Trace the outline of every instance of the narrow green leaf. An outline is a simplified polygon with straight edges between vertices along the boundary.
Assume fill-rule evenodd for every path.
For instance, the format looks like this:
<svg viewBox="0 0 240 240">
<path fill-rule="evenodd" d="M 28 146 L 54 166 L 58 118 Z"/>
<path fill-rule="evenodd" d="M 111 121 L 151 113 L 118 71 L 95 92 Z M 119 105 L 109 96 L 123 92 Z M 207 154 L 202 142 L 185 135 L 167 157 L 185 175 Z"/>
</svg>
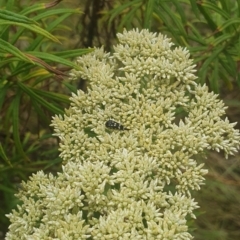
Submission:
<svg viewBox="0 0 240 240">
<path fill-rule="evenodd" d="M 124 4 L 122 4 L 117 7 L 116 7 L 112 10 L 108 12 L 108 14 L 110 17 L 110 18 L 108 22 L 108 27 L 110 27 L 113 20 L 113 19 L 126 9 L 129 7 L 134 6 L 134 4 L 140 4 L 138 3 L 142 1 L 139 0 L 136 0 L 132 1 L 128 1 Z"/>
<path fill-rule="evenodd" d="M 70 13 L 66 13 L 68 14 L 65 14 L 59 17 L 48 25 L 46 29 L 49 33 L 50 32 L 64 20 L 72 14 Z M 38 36 L 31 44 L 28 48 L 27 50 L 29 51 L 33 51 L 35 49 L 41 44 L 42 44 L 42 40 L 43 38 L 42 36 Z"/>
<path fill-rule="evenodd" d="M 237 64 L 235 60 L 233 59 L 232 54 L 231 56 L 228 52 L 224 51 L 224 58 L 220 58 L 219 61 L 220 62 L 222 66 L 221 70 L 221 72 L 224 68 L 228 74 L 228 75 L 232 76 L 233 79 L 235 79 L 238 71 L 237 68 Z"/>
<path fill-rule="evenodd" d="M 66 86 L 71 92 L 76 94 L 78 89 L 77 90 L 76 86 L 74 86 L 68 82 L 64 81 L 63 83 L 65 87 Z"/>
<path fill-rule="evenodd" d="M 227 12 L 222 9 L 221 9 L 215 4 L 209 1 L 202 1 L 202 5 L 201 3 L 202 6 L 207 8 L 211 10 L 216 13 L 219 13 L 223 18 L 228 19 L 230 18 L 230 16 Z"/>
<path fill-rule="evenodd" d="M 42 125 L 43 124 L 45 124 L 46 128 L 48 125 L 49 127 L 50 121 L 51 120 L 46 117 L 46 113 L 43 110 L 40 104 L 36 101 L 34 100 L 36 99 L 31 99 L 31 103 L 33 107 L 35 110 L 35 111 L 41 120 Z"/>
<path fill-rule="evenodd" d="M 146 6 L 146 8 L 144 16 L 144 20 L 143 27 L 147 29 L 151 29 L 151 24 L 153 16 L 153 12 L 155 7 L 155 0 L 148 0 Z"/>
<path fill-rule="evenodd" d="M 201 1 L 199 1 L 197 5 L 200 12 L 201 12 L 203 16 L 206 20 L 208 24 L 212 31 L 215 31 L 217 28 L 217 26 L 213 20 L 211 14 L 208 13 L 210 12 L 206 11 L 208 10 L 204 8 L 202 4 L 204 3 Z"/>
<path fill-rule="evenodd" d="M 55 37 L 51 34 L 45 30 L 41 28 L 36 25 L 32 24 L 28 24 L 16 22 L 3 20 L 1 22 L 0 20 L 0 25 L 16 25 L 21 26 L 28 29 L 41 35 L 47 38 L 52 40 L 52 41 L 60 43 L 60 41 Z"/>
<path fill-rule="evenodd" d="M 230 26 L 234 24 L 235 24 L 239 25 L 240 23 L 240 18 L 231 18 L 227 20 L 222 24 L 222 25 L 217 28 L 221 31 Z"/>
<path fill-rule="evenodd" d="M 219 93 L 219 65 L 218 58 L 215 58 L 214 62 L 213 63 L 213 71 L 211 75 L 210 76 L 210 81 L 211 91 L 212 89 L 215 93 Z"/>
<path fill-rule="evenodd" d="M 202 54 L 200 55 L 203 56 L 205 55 L 203 53 L 208 51 L 208 48 L 205 46 L 197 46 L 195 47 L 189 47 L 188 50 L 192 53 Z"/>
<path fill-rule="evenodd" d="M 45 170 L 51 167 L 51 166 L 55 166 L 61 163 L 62 162 L 62 158 L 58 157 L 50 161 L 47 161 L 45 167 L 42 169 Z M 57 151 L 57 149 L 54 149 L 54 151 Z"/>
<path fill-rule="evenodd" d="M 196 64 L 200 62 L 201 63 L 205 61 L 207 57 L 206 54 L 198 55 L 196 54 L 193 60 L 193 63 Z M 200 53 L 198 52 L 197 52 L 198 54 Z"/>
<path fill-rule="evenodd" d="M 58 15 L 60 15 L 68 13 L 75 14 L 79 14 L 84 13 L 78 9 L 71 9 L 65 8 L 63 9 L 56 9 L 45 11 L 41 13 L 40 13 L 34 17 L 33 18 L 35 21 L 42 20 L 42 19 Z"/>
<path fill-rule="evenodd" d="M 30 59 L 23 53 L 17 48 L 11 44 L 0 38 L 0 50 L 5 51 L 3 52 L 9 53 L 24 61 L 24 62 L 28 62 L 34 64 L 34 62 Z"/>
<path fill-rule="evenodd" d="M 71 61 L 65 59 L 61 57 L 59 57 L 55 55 L 48 53 L 33 51 L 28 51 L 30 52 L 26 52 L 41 59 L 42 60 L 47 60 L 51 62 L 60 63 L 67 66 L 71 66 L 70 67 L 78 69 L 80 67 Z"/>
<path fill-rule="evenodd" d="M 197 18 L 199 19 L 199 12 L 196 0 L 190 0 L 191 5 L 191 9 Z"/>
<path fill-rule="evenodd" d="M 5 103 L 5 97 L 7 93 L 9 90 L 9 86 L 10 86 L 9 82 L 6 81 L 5 83 L 3 80 L 4 79 L 1 79 L 0 86 L 0 113 L 2 108 L 4 101 Z"/>
<path fill-rule="evenodd" d="M 34 99 L 40 104 L 52 112 L 52 113 L 57 114 L 62 114 L 65 112 L 62 109 L 58 108 L 52 104 L 45 100 L 37 94 L 33 92 L 30 88 L 20 82 L 17 82 L 18 86 L 28 95 L 29 95 L 31 99 L 32 98 Z"/>
<path fill-rule="evenodd" d="M 15 194 L 16 191 L 15 190 L 8 187 L 4 184 L 0 184 L 0 188 L 1 192 L 7 192 L 13 194 Z"/>
<path fill-rule="evenodd" d="M 0 53 L 0 58 L 2 58 L 2 60 L 0 62 L 0 68 L 4 67 L 4 66 L 8 65 L 7 68 L 8 66 L 9 68 L 9 63 L 12 63 L 14 61 L 19 61 L 19 58 L 15 57 L 13 57 L 10 59 L 11 58 L 6 59 L 5 53 L 3 54 L 4 53 Z"/>
<path fill-rule="evenodd" d="M 183 25 L 182 21 L 180 21 L 179 17 L 174 13 L 173 12 L 171 8 L 169 8 L 169 6 L 167 4 L 163 3 L 161 5 L 162 9 L 163 7 L 164 12 L 166 12 L 169 18 L 170 17 L 172 20 L 174 25 L 172 26 L 173 27 L 169 26 L 169 30 L 172 32 L 175 32 L 176 35 L 179 35 L 179 33 L 183 36 L 187 37 L 186 34 L 185 29 Z M 179 32 L 176 31 L 176 27 L 177 28 Z M 165 23 L 166 25 L 166 22 Z"/>
<path fill-rule="evenodd" d="M 21 93 L 22 92 L 18 91 L 13 101 L 13 106 L 12 113 L 13 125 L 12 123 L 13 128 L 13 132 L 14 142 L 16 147 L 18 151 L 25 161 L 29 161 L 29 160 L 24 151 L 22 147 L 22 145 L 19 134 L 19 107 L 20 103 Z"/>
<path fill-rule="evenodd" d="M 13 45 L 16 43 L 23 34 L 23 33 L 25 30 L 25 28 L 21 27 L 20 27 L 16 33 L 12 35 L 11 40 L 10 44 L 11 43 Z M 0 33 L 0 37 L 2 37 L 4 35 L 6 34 L 4 33 L 9 31 L 9 27 L 11 26 L 7 26 L 4 30 L 6 32 Z"/>
<path fill-rule="evenodd" d="M 21 65 L 21 67 L 15 67 L 12 71 L 11 76 L 13 76 L 11 77 L 16 76 L 24 72 L 28 72 L 29 71 L 38 64 L 34 65 L 27 63 L 23 62 Z M 19 62 L 19 66 L 20 64 L 22 62 Z"/>
<path fill-rule="evenodd" d="M 95 48 L 90 48 L 86 49 L 78 49 L 63 51 L 58 52 L 54 53 L 55 56 L 64 57 L 65 59 L 68 58 L 73 58 L 89 53 L 95 50 L 93 49 Z"/>
<path fill-rule="evenodd" d="M 194 41 L 202 45 L 206 45 L 206 39 L 205 41 L 204 37 L 194 25 L 195 24 L 193 24 L 189 22 L 188 21 L 187 26 L 191 28 L 190 29 L 193 34 L 194 35 L 190 34 L 192 35 L 188 35 L 189 39 Z"/>
<path fill-rule="evenodd" d="M 211 63 L 214 62 L 215 58 L 217 58 L 219 54 L 223 51 L 224 47 L 220 47 L 217 49 L 206 59 L 201 68 L 199 71 L 199 75 L 207 74 L 205 73 L 209 71 L 207 71 L 210 66 Z"/>
<path fill-rule="evenodd" d="M 10 0 L 6 1 L 6 3 L 4 4 L 5 5 L 0 7 L 5 7 L 7 9 L 12 9 L 13 7 L 14 5 L 15 7 L 16 2 L 15 4 L 15 0 Z"/>
<path fill-rule="evenodd" d="M 230 6 L 232 5 L 231 1 L 221 0 L 220 0 L 220 4 L 222 7 L 222 9 L 225 9 L 223 10 L 229 13 L 231 12 L 231 10 Z"/>
<path fill-rule="evenodd" d="M 168 14 L 164 14 L 166 13 L 159 8 L 158 8 L 156 9 L 155 10 L 155 11 L 167 27 L 167 29 L 170 33 L 171 32 L 172 35 L 175 40 L 176 41 L 180 43 L 181 41 L 181 39 L 179 33 L 177 33 L 175 29 L 174 31 L 172 25 L 170 22 L 168 16 L 169 18 Z"/>
<path fill-rule="evenodd" d="M 12 165 L 5 152 L 3 148 L 1 142 L 0 144 L 0 156 L 8 165 L 12 167 Z"/>
<path fill-rule="evenodd" d="M 224 65 L 221 59 L 219 59 L 220 65 L 221 63 L 219 70 L 220 68 L 219 73 L 220 77 L 221 75 L 221 79 L 225 84 L 228 88 L 228 89 L 232 89 L 233 83 L 232 85 L 232 81 L 229 76 L 231 76 L 231 74 L 229 74 L 229 70 L 230 68 L 234 68 L 233 66 L 229 66 L 225 64 Z"/>
<path fill-rule="evenodd" d="M 46 9 L 45 4 L 43 3 L 38 3 L 40 4 L 35 4 L 25 8 L 20 12 L 20 14 L 25 15 L 27 15 L 31 13 L 38 12 L 40 10 Z"/>
<path fill-rule="evenodd" d="M 66 13 L 70 13 L 71 14 L 78 13 L 76 14 L 83 13 L 77 9 L 55 9 L 53 10 L 46 11 L 42 13 L 41 13 L 34 17 L 32 18 L 37 21 L 37 20 L 41 20 L 45 18 L 50 17 L 54 15 Z M 25 29 L 22 29 L 18 31 L 14 37 L 12 41 L 14 44 L 17 40 L 22 34 L 24 30 Z M 40 9 L 42 9 L 41 6 Z"/>
<path fill-rule="evenodd" d="M 236 8 L 238 12 L 237 16 L 240 17 L 240 0 L 236 0 Z"/>
<path fill-rule="evenodd" d="M 63 103 L 70 104 L 69 96 L 64 95 L 59 93 L 50 92 L 48 91 L 44 91 L 40 89 L 30 88 L 33 92 L 40 96 L 44 97 L 45 98 L 51 99 L 57 102 L 61 103 L 61 102 Z"/>
<path fill-rule="evenodd" d="M 228 41 L 226 40 L 230 40 L 232 39 L 232 35 L 228 34 L 227 35 L 226 33 L 214 39 L 211 43 L 212 45 L 216 47 L 216 46 L 220 44 L 222 45 L 225 43 L 222 43 Z"/>
<path fill-rule="evenodd" d="M 0 9 L 0 19 L 3 20 L 8 20 L 14 22 L 24 23 L 29 24 L 34 24 L 38 25 L 39 24 L 35 21 L 31 19 L 20 14 L 15 13 L 11 11 Z"/>
<path fill-rule="evenodd" d="M 183 6 L 179 0 L 172 0 L 173 4 L 176 8 L 176 12 L 180 15 L 182 24 L 184 25 L 182 26 L 185 26 L 187 22 L 185 12 L 186 14 L 186 11 L 183 7 Z"/>
<path fill-rule="evenodd" d="M 131 10 L 126 14 L 125 14 L 117 28 L 118 32 L 121 32 L 124 26 L 128 28 L 132 28 L 132 21 L 133 23 L 132 19 L 134 18 L 138 18 L 136 17 L 136 13 L 139 9 L 141 5 L 141 3 L 139 4 L 137 4 L 131 8 Z"/>
</svg>

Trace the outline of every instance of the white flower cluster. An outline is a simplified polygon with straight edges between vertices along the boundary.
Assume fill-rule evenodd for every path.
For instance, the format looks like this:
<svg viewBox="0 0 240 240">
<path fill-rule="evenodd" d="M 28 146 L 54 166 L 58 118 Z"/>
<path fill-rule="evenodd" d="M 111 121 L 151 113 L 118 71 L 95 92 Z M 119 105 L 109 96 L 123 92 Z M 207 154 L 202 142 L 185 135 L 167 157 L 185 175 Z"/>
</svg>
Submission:
<svg viewBox="0 0 240 240">
<path fill-rule="evenodd" d="M 227 119 L 222 119 L 225 112 L 224 104 L 213 93 L 209 93 L 207 87 L 196 84 L 193 64 L 186 49 L 174 48 L 171 40 L 160 34 L 152 33 L 147 30 L 131 30 L 118 34 L 119 44 L 115 47 L 112 55 L 100 49 L 77 59 L 80 69 L 71 73 L 71 79 L 85 79 L 89 84 L 87 92 L 79 91 L 71 97 L 71 107 L 65 111 L 65 115 L 54 117 L 53 124 L 56 134 L 60 139 L 60 155 L 64 162 L 63 171 L 56 176 L 46 175 L 40 172 L 32 176 L 29 182 L 24 183 L 18 196 L 24 203 L 9 215 L 11 223 L 6 240 L 22 239 L 31 240 L 69 239 L 120 240 L 138 239 L 143 240 L 193 239 L 187 228 L 187 216 L 195 217 L 193 211 L 199 207 L 191 196 L 191 191 L 200 189 L 207 171 L 196 160 L 208 149 L 225 152 L 226 156 L 238 150 L 240 137 L 239 132 L 233 128 L 235 124 L 230 124 Z"/>
</svg>

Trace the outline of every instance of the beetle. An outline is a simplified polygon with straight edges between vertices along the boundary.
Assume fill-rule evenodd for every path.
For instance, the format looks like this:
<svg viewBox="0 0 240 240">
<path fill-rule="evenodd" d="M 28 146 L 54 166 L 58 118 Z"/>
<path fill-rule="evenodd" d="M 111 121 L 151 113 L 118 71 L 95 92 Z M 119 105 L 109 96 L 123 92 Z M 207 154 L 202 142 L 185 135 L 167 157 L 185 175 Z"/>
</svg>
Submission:
<svg viewBox="0 0 240 240">
<path fill-rule="evenodd" d="M 111 129 L 120 130 L 131 130 L 127 128 L 126 128 L 121 124 L 113 120 L 109 119 L 105 124 L 106 127 Z"/>
</svg>

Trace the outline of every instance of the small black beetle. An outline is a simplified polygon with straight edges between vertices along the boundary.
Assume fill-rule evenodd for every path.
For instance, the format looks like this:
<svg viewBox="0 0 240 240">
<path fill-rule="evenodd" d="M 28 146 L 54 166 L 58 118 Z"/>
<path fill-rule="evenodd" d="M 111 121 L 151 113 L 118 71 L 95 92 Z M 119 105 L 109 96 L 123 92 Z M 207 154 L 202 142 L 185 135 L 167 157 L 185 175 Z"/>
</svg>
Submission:
<svg viewBox="0 0 240 240">
<path fill-rule="evenodd" d="M 119 123 L 115 121 L 110 119 L 111 120 L 108 120 L 105 124 L 106 127 L 111 129 L 122 130 L 131 130 L 127 128 L 126 128 L 122 125 Z"/>
</svg>

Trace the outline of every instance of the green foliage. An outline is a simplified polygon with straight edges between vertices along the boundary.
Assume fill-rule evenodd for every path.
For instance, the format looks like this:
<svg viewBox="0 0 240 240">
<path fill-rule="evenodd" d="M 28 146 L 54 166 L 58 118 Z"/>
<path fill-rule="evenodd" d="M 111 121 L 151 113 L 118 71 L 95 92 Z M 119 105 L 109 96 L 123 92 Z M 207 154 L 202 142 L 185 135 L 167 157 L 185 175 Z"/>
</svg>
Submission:
<svg viewBox="0 0 240 240">
<path fill-rule="evenodd" d="M 0 204 L 1 208 L 0 217 L 1 227 L 0 232 L 6 230 L 7 220 L 4 215 L 16 206 L 16 201 L 12 195 L 16 192 L 16 188 L 21 180 L 26 180 L 31 173 L 43 169 L 47 169 L 51 167 L 51 171 L 55 171 L 52 166 L 57 164 L 61 161 L 57 156 L 57 151 L 56 142 L 49 133 L 53 131 L 49 127 L 52 114 L 63 114 L 63 108 L 69 104 L 69 97 L 63 87 L 69 85 L 63 81 L 67 75 L 66 71 L 77 67 L 71 60 L 75 57 L 91 51 L 86 49 L 65 50 L 66 48 L 59 40 L 63 41 L 67 39 L 59 35 L 67 29 L 64 21 L 72 15 L 81 13 L 78 9 L 66 8 L 59 8 L 49 9 L 50 5 L 41 3 L 32 5 L 21 6 L 17 6 L 17 1 L 6 1 L 6 3 L 1 2 L 0 9 L 0 96 L 1 121 L 0 128 L 1 133 L 0 154 L 1 161 L 0 170 L 1 177 L 0 181 L 1 199 Z M 72 85 L 71 91 L 75 90 Z"/>
<path fill-rule="evenodd" d="M 210 88 L 219 94 L 222 84 L 229 89 L 233 88 L 234 82 L 240 86 L 240 75 L 238 71 L 237 64 L 239 60 L 240 43 L 239 39 L 240 29 L 239 25 L 240 21 L 240 1 L 211 1 L 173 0 L 169 1 L 163 0 L 135 0 L 133 1 L 116 1 L 114 6 L 111 11 L 104 12 L 104 17 L 108 22 L 109 29 L 113 25 L 117 25 L 116 32 L 122 32 L 123 27 L 130 29 L 133 27 L 147 28 L 159 32 L 166 33 L 172 37 L 174 42 L 178 45 L 185 46 L 189 49 L 193 59 L 197 65 L 199 80 L 202 83 L 209 83 Z"/>
<path fill-rule="evenodd" d="M 198 200 L 200 207 L 200 213 L 196 220 L 197 228 L 195 224 L 195 231 L 194 235 L 197 240 L 205 239 L 210 240 L 228 240 L 239 239 L 239 230 L 240 220 L 239 216 L 240 212 L 240 206 L 239 181 L 240 183 L 239 164 L 238 157 L 233 157 L 226 161 L 219 154 L 211 152 L 208 159 L 205 162 L 208 169 L 211 169 L 210 173 L 206 182 L 206 186 L 203 187 L 201 191 L 194 196 Z"/>
</svg>

